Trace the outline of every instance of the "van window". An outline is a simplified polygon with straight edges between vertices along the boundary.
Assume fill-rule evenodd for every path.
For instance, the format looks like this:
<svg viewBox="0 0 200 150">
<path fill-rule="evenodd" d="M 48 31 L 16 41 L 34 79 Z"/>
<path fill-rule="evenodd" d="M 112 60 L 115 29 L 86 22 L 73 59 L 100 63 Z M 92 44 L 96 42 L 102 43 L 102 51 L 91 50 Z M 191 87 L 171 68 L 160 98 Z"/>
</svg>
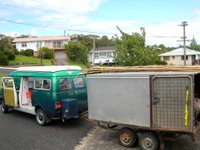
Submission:
<svg viewBox="0 0 200 150">
<path fill-rule="evenodd" d="M 34 89 L 48 90 L 51 88 L 51 80 L 47 79 L 36 79 L 34 82 Z"/>
<path fill-rule="evenodd" d="M 75 88 L 84 88 L 85 86 L 85 84 L 83 78 L 79 77 L 75 77 L 77 78 L 74 78 L 74 84 Z"/>
<path fill-rule="evenodd" d="M 60 81 L 60 89 L 62 90 L 66 90 L 71 89 L 70 79 L 66 78 L 61 78 Z"/>
<path fill-rule="evenodd" d="M 3 81 L 5 85 L 6 88 L 12 88 L 13 86 L 13 79 L 4 79 Z"/>
</svg>

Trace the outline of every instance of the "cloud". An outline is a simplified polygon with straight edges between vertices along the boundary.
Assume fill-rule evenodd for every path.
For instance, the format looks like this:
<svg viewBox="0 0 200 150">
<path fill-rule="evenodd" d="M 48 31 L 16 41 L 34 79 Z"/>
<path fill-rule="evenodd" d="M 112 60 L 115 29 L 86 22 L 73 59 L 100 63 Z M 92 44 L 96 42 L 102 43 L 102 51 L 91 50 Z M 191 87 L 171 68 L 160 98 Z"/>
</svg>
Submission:
<svg viewBox="0 0 200 150">
<path fill-rule="evenodd" d="M 6 1 L 4 0 L 0 0 L 1 5 L 5 5 L 11 7 L 17 7 L 19 12 L 20 9 L 22 13 L 24 11 L 27 13 L 29 13 L 37 16 L 42 18 L 46 18 L 50 19 L 50 18 L 54 19 L 55 18 L 59 18 L 64 19 L 62 18 L 67 18 L 73 14 L 73 16 L 81 16 L 93 11 L 97 9 L 101 3 L 103 3 L 105 0 L 60 0 L 30 0 L 26 1 L 22 0 L 10 0 Z"/>
<path fill-rule="evenodd" d="M 102 19 L 97 21 L 91 18 L 91 14 L 100 8 L 101 4 L 105 3 L 107 0 L 26 0 L 0 0 L 1 7 L 0 14 L 1 17 L 12 18 L 14 14 L 16 19 L 20 22 L 31 23 L 54 28 L 66 29 L 72 35 L 75 31 L 69 30 L 72 29 L 77 30 L 77 33 L 80 33 L 79 30 L 101 33 L 102 34 L 107 34 L 111 36 L 119 33 L 116 27 L 118 25 L 123 31 L 131 34 L 133 32 L 140 32 L 140 27 L 144 27 L 146 30 L 146 36 L 147 44 L 153 45 L 154 44 L 164 44 L 168 46 L 177 46 L 181 44 L 176 41 L 180 40 L 183 33 L 182 27 L 177 25 L 181 24 L 182 20 L 173 21 L 173 20 L 160 23 L 153 24 L 152 22 L 144 23 L 144 21 L 138 20 L 122 20 L 118 19 L 112 20 L 104 20 Z M 188 20 L 187 19 L 189 26 L 186 27 L 186 34 L 189 40 L 194 36 L 199 38 L 200 36 L 199 26 L 200 22 L 200 9 L 198 8 L 192 11 L 196 14 L 196 18 Z M 42 30 L 49 30 L 49 33 L 51 33 L 51 29 L 40 29 L 42 28 L 34 29 L 30 29 L 33 27 L 30 27 L 29 32 L 33 35 L 40 35 Z M 25 13 L 26 17 L 22 17 Z M 200 43 L 200 42 L 197 38 L 197 42 Z"/>
</svg>

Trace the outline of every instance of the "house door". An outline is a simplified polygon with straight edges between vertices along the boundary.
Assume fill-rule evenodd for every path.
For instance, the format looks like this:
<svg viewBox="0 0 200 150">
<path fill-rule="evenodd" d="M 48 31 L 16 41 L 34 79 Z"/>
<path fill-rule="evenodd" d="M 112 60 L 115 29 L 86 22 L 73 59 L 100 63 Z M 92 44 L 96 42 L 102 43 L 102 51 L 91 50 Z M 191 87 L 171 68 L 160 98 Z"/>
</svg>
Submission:
<svg viewBox="0 0 200 150">
<path fill-rule="evenodd" d="M 192 78 L 189 76 L 154 76 L 152 79 L 152 106 L 151 104 L 152 110 L 152 127 L 155 129 L 178 130 L 191 130 L 192 128 L 192 96 L 193 91 L 192 88 Z"/>
<path fill-rule="evenodd" d="M 17 96 L 15 86 L 14 81 L 12 77 L 4 77 L 3 80 L 4 98 L 5 102 L 6 105 L 14 107 L 17 106 Z"/>
</svg>

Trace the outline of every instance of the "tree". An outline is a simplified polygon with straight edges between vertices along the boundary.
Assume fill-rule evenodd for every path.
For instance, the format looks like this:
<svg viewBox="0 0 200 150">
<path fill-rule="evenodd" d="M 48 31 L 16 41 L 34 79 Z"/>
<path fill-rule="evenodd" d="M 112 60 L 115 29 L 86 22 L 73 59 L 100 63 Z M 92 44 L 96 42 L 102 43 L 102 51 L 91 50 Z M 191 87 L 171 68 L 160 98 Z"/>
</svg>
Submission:
<svg viewBox="0 0 200 150">
<path fill-rule="evenodd" d="M 8 65 L 8 61 L 9 62 L 8 60 L 13 60 L 15 59 L 14 49 L 12 45 L 11 44 L 11 40 L 13 40 L 9 37 L 4 37 L 6 38 L 2 38 L 0 41 L 0 65 Z"/>
<path fill-rule="evenodd" d="M 127 66 L 142 65 L 164 64 L 166 63 L 164 62 L 162 62 L 159 57 L 157 53 L 153 51 L 154 50 L 150 48 L 145 46 L 145 34 L 146 36 L 145 29 L 143 28 L 141 28 L 142 33 L 140 34 L 136 32 L 130 35 L 124 32 L 118 27 L 117 27 L 121 34 L 122 35 L 121 38 L 117 38 L 116 41 L 117 45 L 116 56 L 115 60 L 117 61 L 119 65 Z"/>
<path fill-rule="evenodd" d="M 190 48 L 193 50 L 198 50 L 198 46 L 195 38 L 193 37 L 192 41 L 191 39 Z"/>
<path fill-rule="evenodd" d="M 96 47 L 110 46 L 114 46 L 115 44 L 113 40 L 108 38 L 105 34 L 104 37 L 103 35 L 100 39 L 96 39 Z"/>
<path fill-rule="evenodd" d="M 92 39 L 88 37 L 82 37 L 80 40 L 81 43 L 86 46 L 88 51 L 92 49 L 93 45 L 93 39 Z"/>
<path fill-rule="evenodd" d="M 86 64 L 87 64 L 87 60 L 88 48 L 87 50 L 86 46 L 79 42 L 73 42 L 69 43 L 69 44 L 65 46 L 66 52 L 67 55 L 70 60 L 81 63 Z"/>
</svg>

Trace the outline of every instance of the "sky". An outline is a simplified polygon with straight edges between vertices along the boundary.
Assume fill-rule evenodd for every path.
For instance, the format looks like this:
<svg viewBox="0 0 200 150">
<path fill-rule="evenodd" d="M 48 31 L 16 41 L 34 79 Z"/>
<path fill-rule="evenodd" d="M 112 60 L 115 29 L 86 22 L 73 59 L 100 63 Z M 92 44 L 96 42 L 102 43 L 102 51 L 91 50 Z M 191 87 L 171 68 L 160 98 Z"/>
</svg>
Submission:
<svg viewBox="0 0 200 150">
<path fill-rule="evenodd" d="M 64 35 L 64 30 L 67 35 L 76 34 L 96 34 L 101 36 L 106 35 L 109 37 L 116 35 L 120 36 L 120 34 L 116 27 L 118 26 L 125 32 L 131 34 L 135 32 L 141 32 L 139 28 L 144 27 L 146 32 L 146 45 L 163 44 L 166 46 L 172 46 L 177 47 L 183 44 L 182 42 L 178 42 L 183 35 L 183 27 L 179 26 L 183 21 L 187 21 L 186 32 L 187 40 L 190 40 L 194 37 L 199 45 L 200 43 L 200 0 L 0 0 L 0 33 L 12 36 L 24 35 L 41 36 L 55 36 Z M 185 44 L 190 45 L 189 41 Z"/>
</svg>

